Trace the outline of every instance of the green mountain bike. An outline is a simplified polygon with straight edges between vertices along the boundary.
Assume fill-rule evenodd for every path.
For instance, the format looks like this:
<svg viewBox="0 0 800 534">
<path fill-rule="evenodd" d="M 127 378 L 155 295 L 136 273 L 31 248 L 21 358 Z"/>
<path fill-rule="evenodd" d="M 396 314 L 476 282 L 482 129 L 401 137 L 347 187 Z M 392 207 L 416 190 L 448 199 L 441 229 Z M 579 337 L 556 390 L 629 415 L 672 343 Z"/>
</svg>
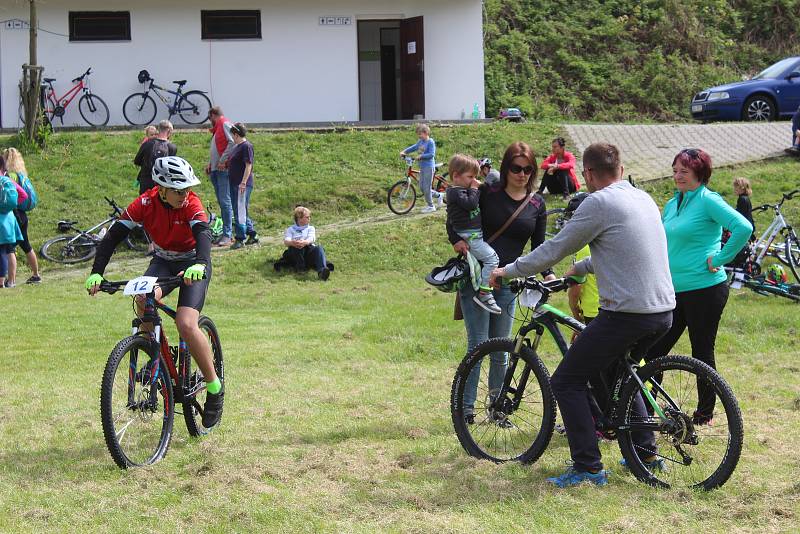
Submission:
<svg viewBox="0 0 800 534">
<path fill-rule="evenodd" d="M 709 490 L 721 486 L 729 479 L 739 461 L 743 440 L 743 421 L 737 401 L 730 387 L 713 368 L 691 357 L 670 355 L 654 359 L 642 367 L 624 353 L 618 361 L 605 395 L 597 389 L 592 390 L 597 407 L 604 406 L 596 420 L 596 430 L 604 437 L 617 440 L 626 464 L 637 479 L 651 485 L 663 487 L 691 487 Z M 556 403 L 550 386 L 548 371 L 539 356 L 540 341 L 546 332 L 552 337 L 563 356 L 569 347 L 558 326 L 580 334 L 586 326 L 546 302 L 552 293 L 565 290 L 572 282 L 565 278 L 543 283 L 532 278 L 512 281 L 510 288 L 520 294 L 520 306 L 529 309 L 515 337 L 491 339 L 477 346 L 465 356 L 454 377 L 451 393 L 451 416 L 458 439 L 469 455 L 496 462 L 517 461 L 531 464 L 542 455 L 552 437 L 556 419 Z M 712 423 L 692 417 L 697 403 L 697 385 L 707 383 L 714 391 L 718 400 Z M 638 431 L 653 431 L 656 437 L 657 451 L 638 451 L 631 434 Z M 478 387 L 474 406 L 468 406 L 464 399 L 471 396 L 467 386 L 472 373 Z M 645 457 L 656 454 L 666 469 L 657 469 L 643 462 L 639 453 Z M 635 415 L 633 408 L 636 398 L 642 396 L 648 413 L 644 417 Z M 502 362 L 498 376 L 498 355 Z"/>
</svg>

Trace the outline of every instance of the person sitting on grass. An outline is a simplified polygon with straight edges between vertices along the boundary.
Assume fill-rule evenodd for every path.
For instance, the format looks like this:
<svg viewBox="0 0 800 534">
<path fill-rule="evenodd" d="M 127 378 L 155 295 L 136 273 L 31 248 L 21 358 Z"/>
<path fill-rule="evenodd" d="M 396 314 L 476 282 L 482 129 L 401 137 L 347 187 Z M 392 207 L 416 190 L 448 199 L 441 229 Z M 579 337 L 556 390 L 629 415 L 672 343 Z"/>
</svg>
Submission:
<svg viewBox="0 0 800 534">
<path fill-rule="evenodd" d="M 315 227 L 310 225 L 311 212 L 307 207 L 297 206 L 294 211 L 295 224 L 287 228 L 284 235 L 284 243 L 288 248 L 274 265 L 276 271 L 288 268 L 300 272 L 313 268 L 317 273 L 320 280 L 327 281 L 333 268 L 333 264 L 328 262 L 323 247 L 316 240 L 316 234 Z"/>
<path fill-rule="evenodd" d="M 800 155 L 800 105 L 792 117 L 791 127 L 792 131 L 792 146 L 785 151 L 793 155 Z"/>
<path fill-rule="evenodd" d="M 564 200 L 568 199 L 569 194 L 574 193 L 580 188 L 580 184 L 575 173 L 576 159 L 573 154 L 565 150 L 566 141 L 561 136 L 552 140 L 552 153 L 542 161 L 541 168 L 544 172 L 538 191 L 541 194 L 546 186 L 550 194 L 561 194 Z"/>
<path fill-rule="evenodd" d="M 469 251 L 482 265 L 480 290 L 473 298 L 474 302 L 487 311 L 494 314 L 502 313 L 493 296 L 492 289 L 488 284 L 490 274 L 499 264 L 498 255 L 491 246 L 484 241 L 481 227 L 480 196 L 479 183 L 476 178 L 480 170 L 478 162 L 473 158 L 460 154 L 454 154 L 449 161 L 449 171 L 453 185 L 446 190 L 447 204 L 447 217 L 446 224 L 449 232 L 454 232 L 469 244 Z"/>
</svg>

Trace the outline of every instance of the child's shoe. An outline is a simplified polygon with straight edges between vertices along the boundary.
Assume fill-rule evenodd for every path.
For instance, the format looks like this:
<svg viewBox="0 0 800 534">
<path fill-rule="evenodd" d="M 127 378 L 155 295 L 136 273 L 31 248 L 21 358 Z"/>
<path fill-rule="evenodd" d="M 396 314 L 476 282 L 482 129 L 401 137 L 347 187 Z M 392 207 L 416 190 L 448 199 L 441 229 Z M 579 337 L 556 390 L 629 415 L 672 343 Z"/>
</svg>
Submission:
<svg viewBox="0 0 800 534">
<path fill-rule="evenodd" d="M 502 312 L 501 308 L 497 304 L 491 292 L 481 290 L 478 294 L 473 297 L 473 301 L 481 307 L 487 311 L 494 314 L 501 314 Z"/>
<path fill-rule="evenodd" d="M 426 206 L 421 209 L 420 212 L 424 214 L 425 213 L 429 213 L 434 212 L 436 211 L 436 207 L 432 205 L 428 206 Z"/>
</svg>

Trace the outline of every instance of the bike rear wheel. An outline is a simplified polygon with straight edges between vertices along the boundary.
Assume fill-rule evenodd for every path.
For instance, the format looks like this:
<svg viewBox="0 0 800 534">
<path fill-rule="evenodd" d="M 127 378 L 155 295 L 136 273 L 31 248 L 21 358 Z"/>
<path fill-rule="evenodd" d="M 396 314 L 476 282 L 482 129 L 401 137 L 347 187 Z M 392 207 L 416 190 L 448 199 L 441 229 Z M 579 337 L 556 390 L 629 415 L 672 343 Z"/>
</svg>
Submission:
<svg viewBox="0 0 800 534">
<path fill-rule="evenodd" d="M 184 122 L 188 124 L 201 124 L 208 119 L 208 114 L 212 106 L 211 102 L 207 95 L 200 91 L 190 91 L 183 94 L 183 98 L 178 107 L 177 112 Z"/>
<path fill-rule="evenodd" d="M 181 369 L 179 373 L 185 382 L 183 400 L 183 414 L 189 434 L 194 437 L 202 436 L 211 432 L 219 423 L 210 429 L 202 426 L 202 412 L 207 392 L 203 375 L 199 369 L 192 370 L 193 363 L 191 356 L 187 354 L 185 361 L 181 361 Z M 217 330 L 212 320 L 204 315 L 199 318 L 199 326 L 206 338 L 211 349 L 216 373 L 220 380 L 224 380 L 224 369 L 222 348 Z"/>
<path fill-rule="evenodd" d="M 69 264 L 76 263 L 89 260 L 95 256 L 97 243 L 90 238 L 83 235 L 77 235 L 75 236 L 64 236 L 51 239 L 44 243 L 40 250 L 40 254 L 46 259 L 53 262 Z"/>
<path fill-rule="evenodd" d="M 108 123 L 109 117 L 109 110 L 105 102 L 98 96 L 94 94 L 84 94 L 80 99 L 78 103 L 79 112 L 83 119 L 91 126 L 104 126 Z"/>
<path fill-rule="evenodd" d="M 111 352 L 103 374 L 100 403 L 103 432 L 108 449 L 115 463 L 121 468 L 149 465 L 158 461 L 166 455 L 172 435 L 174 406 L 173 390 L 166 366 L 157 354 L 153 354 L 153 349 L 150 340 L 138 334 L 121 340 Z"/>
<path fill-rule="evenodd" d="M 742 416 L 736 399 L 730 387 L 714 369 L 699 360 L 690 357 L 670 355 L 653 360 L 638 371 L 638 375 L 645 384 L 668 419 L 665 423 L 657 415 L 635 416 L 632 410 L 635 398 L 642 394 L 635 380 L 629 380 L 622 392 L 620 402 L 620 419 L 622 428 L 617 430 L 620 449 L 628 467 L 637 479 L 653 486 L 666 487 L 687 487 L 709 490 L 722 486 L 732 474 L 740 457 L 744 434 Z M 696 417 L 699 383 L 711 388 L 716 396 L 716 405 L 711 422 Z M 632 433 L 648 427 L 655 428 L 656 451 L 644 449 L 633 442 Z M 642 460 L 654 455 L 663 462 L 665 469 L 647 464 Z"/>
<path fill-rule="evenodd" d="M 151 124 L 156 115 L 156 104 L 153 98 L 146 93 L 135 93 L 126 98 L 123 104 L 123 114 L 127 122 L 136 126 L 141 126 Z"/>
<path fill-rule="evenodd" d="M 390 210 L 394 213 L 400 215 L 409 213 L 413 208 L 415 204 L 417 196 L 416 190 L 413 184 L 409 179 L 397 181 L 389 190 L 387 197 L 387 203 Z"/>
<path fill-rule="evenodd" d="M 556 416 L 556 405 L 550 386 L 549 375 L 545 366 L 531 348 L 524 346 L 520 354 L 514 354 L 514 340 L 507 338 L 495 338 L 482 343 L 469 352 L 460 365 L 454 377 L 451 393 L 451 414 L 455 431 L 462 446 L 470 456 L 495 462 L 517 461 L 531 463 L 537 460 L 549 444 L 554 428 Z M 498 394 L 503 388 L 504 375 L 509 373 L 508 369 L 512 369 L 508 382 L 508 389 L 501 394 L 503 400 L 496 402 Z M 476 384 L 474 404 L 470 405 L 470 387 L 471 382 Z M 505 371 L 499 363 L 507 357 Z M 492 364 L 492 354 L 498 363 Z M 474 373 L 472 382 L 469 376 Z"/>
</svg>

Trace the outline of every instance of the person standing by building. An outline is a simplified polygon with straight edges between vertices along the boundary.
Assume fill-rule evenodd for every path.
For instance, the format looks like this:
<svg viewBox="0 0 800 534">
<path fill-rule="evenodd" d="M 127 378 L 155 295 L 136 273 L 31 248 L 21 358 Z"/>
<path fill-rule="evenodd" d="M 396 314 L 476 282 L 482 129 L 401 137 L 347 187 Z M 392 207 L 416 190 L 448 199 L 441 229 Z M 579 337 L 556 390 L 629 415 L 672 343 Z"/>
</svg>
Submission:
<svg viewBox="0 0 800 534">
<path fill-rule="evenodd" d="M 222 236 L 217 246 L 227 246 L 232 243 L 232 222 L 233 216 L 228 167 L 228 160 L 235 145 L 231 130 L 233 123 L 225 117 L 220 106 L 213 106 L 209 111 L 209 119 L 212 125 L 209 130 L 212 134 L 210 144 L 210 158 L 205 170 L 213 184 L 223 223 Z"/>
<path fill-rule="evenodd" d="M 172 123 L 166 119 L 159 122 L 156 135 L 142 143 L 134 159 L 134 164 L 140 167 L 140 169 L 137 179 L 139 183 L 139 195 L 155 186 L 152 177 L 152 170 L 155 160 L 161 157 L 172 156 L 177 155 L 177 147 L 169 141 L 174 130 Z"/>
<path fill-rule="evenodd" d="M 254 181 L 253 169 L 254 157 L 253 145 L 246 138 L 247 130 L 245 124 L 237 123 L 230 128 L 234 141 L 234 146 L 229 159 L 229 176 L 231 200 L 234 211 L 233 213 L 235 241 L 230 248 L 237 249 L 243 246 L 258 243 L 259 240 L 249 213 L 250 197 L 253 189 Z"/>
</svg>

